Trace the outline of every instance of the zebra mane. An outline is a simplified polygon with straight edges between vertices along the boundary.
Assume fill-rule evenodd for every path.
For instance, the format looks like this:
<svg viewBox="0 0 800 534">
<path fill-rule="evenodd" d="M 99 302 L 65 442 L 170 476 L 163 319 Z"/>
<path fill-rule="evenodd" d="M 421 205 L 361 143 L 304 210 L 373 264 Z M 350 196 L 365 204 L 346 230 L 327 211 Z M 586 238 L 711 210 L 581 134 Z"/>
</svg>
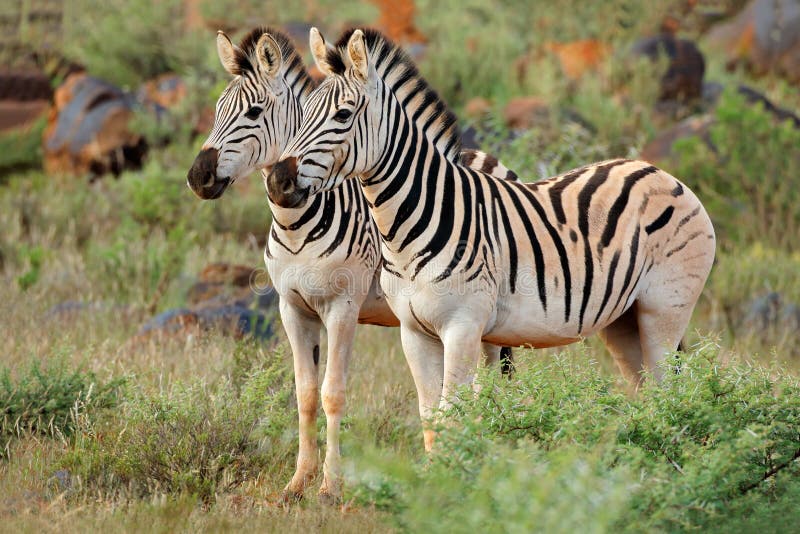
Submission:
<svg viewBox="0 0 800 534">
<path fill-rule="evenodd" d="M 242 75 L 248 72 L 256 74 L 255 66 L 257 62 L 256 46 L 262 34 L 267 33 L 276 41 L 280 48 L 283 62 L 283 69 L 286 74 L 295 73 L 295 77 L 290 82 L 294 87 L 299 80 L 303 90 L 310 90 L 315 85 L 306 71 L 304 64 L 291 39 L 277 29 L 270 27 L 257 27 L 250 31 L 241 41 L 235 49 L 236 75 Z"/>
<path fill-rule="evenodd" d="M 429 122 L 426 131 L 426 136 L 431 139 L 450 161 L 458 162 L 461 149 L 461 141 L 456 116 L 422 76 L 412 59 L 398 46 L 376 29 L 362 29 L 365 37 L 365 42 L 370 61 L 374 64 L 378 74 L 390 87 L 396 95 L 403 96 L 398 93 L 422 95 L 421 99 L 414 99 L 415 114 Z M 344 32 L 334 46 L 328 49 L 326 60 L 334 74 L 344 75 L 347 65 L 347 45 L 350 38 L 357 28 L 351 28 Z"/>
</svg>

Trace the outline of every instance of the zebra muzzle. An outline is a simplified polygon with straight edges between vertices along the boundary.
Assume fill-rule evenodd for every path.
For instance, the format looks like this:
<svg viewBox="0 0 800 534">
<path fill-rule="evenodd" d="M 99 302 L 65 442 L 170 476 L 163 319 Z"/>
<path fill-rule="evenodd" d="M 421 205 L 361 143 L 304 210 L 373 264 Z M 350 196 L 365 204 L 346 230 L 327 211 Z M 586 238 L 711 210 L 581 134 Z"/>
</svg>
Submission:
<svg viewBox="0 0 800 534">
<path fill-rule="evenodd" d="M 202 199 L 215 199 L 220 197 L 231 181 L 230 178 L 218 178 L 217 173 L 218 153 L 217 149 L 210 148 L 208 149 L 203 149 L 197 156 L 187 175 L 187 184 L 198 197 Z"/>
<path fill-rule="evenodd" d="M 291 157 L 280 161 L 273 166 L 272 171 L 267 178 L 266 183 L 268 195 L 271 201 L 279 207 L 288 208 L 295 208 L 304 204 L 308 198 L 309 192 L 307 188 L 299 188 L 297 185 L 297 158 Z"/>
</svg>

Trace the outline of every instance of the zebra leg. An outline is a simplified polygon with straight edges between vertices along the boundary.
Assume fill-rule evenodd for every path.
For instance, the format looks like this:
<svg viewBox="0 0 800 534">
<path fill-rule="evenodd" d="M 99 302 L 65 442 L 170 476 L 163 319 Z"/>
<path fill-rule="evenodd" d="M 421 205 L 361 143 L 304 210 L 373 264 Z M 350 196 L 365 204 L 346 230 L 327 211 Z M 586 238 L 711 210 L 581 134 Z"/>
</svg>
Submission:
<svg viewBox="0 0 800 534">
<path fill-rule="evenodd" d="M 502 374 L 509 377 L 513 374 L 514 368 L 512 347 L 501 347 L 487 343 L 483 343 L 483 350 L 486 356 L 485 360 L 487 368 L 493 366 L 499 363 Z"/>
<path fill-rule="evenodd" d="M 294 370 L 299 419 L 299 449 L 296 470 L 291 480 L 284 490 L 283 501 L 300 500 L 305 489 L 313 480 L 316 475 L 318 464 L 318 457 L 316 423 L 318 400 L 319 341 L 322 324 L 318 317 L 313 317 L 295 307 L 285 299 L 280 299 L 280 312 L 283 324 L 293 352 Z"/>
<path fill-rule="evenodd" d="M 401 324 L 401 340 L 404 352 L 417 389 L 420 415 L 423 421 L 423 431 L 425 450 L 431 452 L 435 436 L 435 431 L 425 427 L 439 404 L 442 393 L 442 383 L 444 371 L 443 362 L 443 346 L 440 340 Z"/>
<path fill-rule="evenodd" d="M 668 354 L 677 350 L 688 325 L 695 302 L 692 302 L 681 308 L 649 307 L 640 302 L 638 313 L 638 321 L 640 332 L 640 340 L 645 364 L 659 383 L 663 379 L 664 369 L 658 365 Z"/>
<path fill-rule="evenodd" d="M 480 337 L 483 330 L 482 326 L 470 326 L 447 329 L 442 337 L 444 346 L 444 367 L 443 396 L 440 403 L 440 407 L 445 408 L 449 406 L 450 402 L 448 396 L 452 394 L 457 387 L 473 383 L 476 371 L 481 355 L 481 341 Z"/>
<path fill-rule="evenodd" d="M 629 384 L 637 388 L 642 379 L 643 359 L 639 328 L 637 318 L 637 305 L 635 301 L 630 308 L 613 322 L 600 331 L 598 335 L 611 353 L 622 375 Z"/>
<path fill-rule="evenodd" d="M 334 317 L 329 317 L 326 323 L 328 338 L 328 355 L 322 389 L 322 402 L 327 424 L 327 440 L 326 453 L 323 469 L 323 480 L 319 491 L 321 499 L 330 503 L 335 503 L 341 499 L 342 485 L 342 473 L 339 440 L 341 420 L 345 412 L 347 371 L 358 317 L 358 307 Z"/>
</svg>

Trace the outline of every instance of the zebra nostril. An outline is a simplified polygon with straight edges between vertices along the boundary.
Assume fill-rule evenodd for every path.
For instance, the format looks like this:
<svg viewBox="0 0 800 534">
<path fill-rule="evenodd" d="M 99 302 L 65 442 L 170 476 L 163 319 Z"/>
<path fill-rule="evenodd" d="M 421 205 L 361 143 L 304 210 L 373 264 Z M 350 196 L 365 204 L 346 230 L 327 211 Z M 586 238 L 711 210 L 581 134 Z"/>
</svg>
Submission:
<svg viewBox="0 0 800 534">
<path fill-rule="evenodd" d="M 187 182 L 190 188 L 201 198 L 205 198 L 204 190 L 208 188 L 213 187 L 216 181 L 216 174 L 218 158 L 218 150 L 211 148 L 201 150 L 198 154 L 189 171 L 187 177 Z"/>
<path fill-rule="evenodd" d="M 290 208 L 297 207 L 305 202 L 308 196 L 309 191 L 298 188 L 297 183 L 297 158 L 290 157 L 280 161 L 274 165 L 272 171 L 267 178 L 266 183 L 268 195 L 272 202 L 281 207 Z"/>
</svg>

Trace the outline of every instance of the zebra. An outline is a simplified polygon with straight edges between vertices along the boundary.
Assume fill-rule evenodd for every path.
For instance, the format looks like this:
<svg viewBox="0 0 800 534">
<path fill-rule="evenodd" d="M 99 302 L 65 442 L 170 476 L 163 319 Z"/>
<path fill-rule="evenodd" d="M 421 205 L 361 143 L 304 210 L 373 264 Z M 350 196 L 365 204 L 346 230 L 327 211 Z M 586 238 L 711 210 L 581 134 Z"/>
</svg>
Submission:
<svg viewBox="0 0 800 534">
<path fill-rule="evenodd" d="M 322 389 L 322 401 L 327 420 L 327 445 L 320 493 L 323 499 L 336 500 L 341 496 L 341 464 L 339 446 L 340 421 L 344 413 L 346 377 L 356 322 L 394 327 L 400 325 L 380 291 L 378 271 L 381 263 L 378 231 L 368 214 L 367 202 L 356 182 L 349 182 L 315 197 L 306 205 L 284 209 L 273 201 L 274 195 L 266 179 L 268 169 L 286 147 L 299 126 L 302 104 L 315 86 L 289 38 L 273 28 L 255 28 L 236 47 L 223 31 L 217 34 L 217 50 L 222 65 L 233 78 L 218 99 L 212 130 L 188 173 L 187 184 L 202 199 L 218 199 L 233 181 L 261 168 L 273 217 L 265 252 L 265 263 L 280 299 L 280 314 L 293 354 L 300 433 L 296 471 L 284 491 L 286 501 L 299 499 L 317 472 L 316 418 L 319 392 L 318 379 L 320 331 L 325 326 L 328 338 L 328 357 Z M 488 154 L 467 149 L 460 154 L 463 163 L 507 180 L 515 180 L 517 176 Z M 503 370 L 508 373 L 511 360 L 510 350 L 503 349 Z M 485 347 L 490 363 L 498 358 L 498 348 Z"/>
<path fill-rule="evenodd" d="M 660 381 L 664 356 L 677 349 L 713 264 L 716 238 L 709 216 L 694 193 L 676 178 L 646 162 L 618 159 L 587 165 L 555 177 L 531 183 L 504 182 L 453 161 L 459 147 L 455 117 L 433 91 L 404 52 L 375 30 L 349 30 L 330 48 L 316 29 L 311 29 L 310 42 L 315 61 L 326 77 L 303 106 L 303 125 L 272 171 L 271 181 L 282 188 L 281 205 L 287 206 L 350 181 L 359 181 L 380 234 L 384 266 L 379 282 L 401 324 L 402 346 L 417 387 L 420 415 L 428 420 L 437 408 L 447 407 L 452 388 L 472 382 L 481 341 L 508 346 L 548 347 L 566 345 L 598 332 L 624 377 L 637 388 L 646 369 Z M 434 432 L 426 425 L 423 433 L 426 450 L 433 446 Z"/>
</svg>

